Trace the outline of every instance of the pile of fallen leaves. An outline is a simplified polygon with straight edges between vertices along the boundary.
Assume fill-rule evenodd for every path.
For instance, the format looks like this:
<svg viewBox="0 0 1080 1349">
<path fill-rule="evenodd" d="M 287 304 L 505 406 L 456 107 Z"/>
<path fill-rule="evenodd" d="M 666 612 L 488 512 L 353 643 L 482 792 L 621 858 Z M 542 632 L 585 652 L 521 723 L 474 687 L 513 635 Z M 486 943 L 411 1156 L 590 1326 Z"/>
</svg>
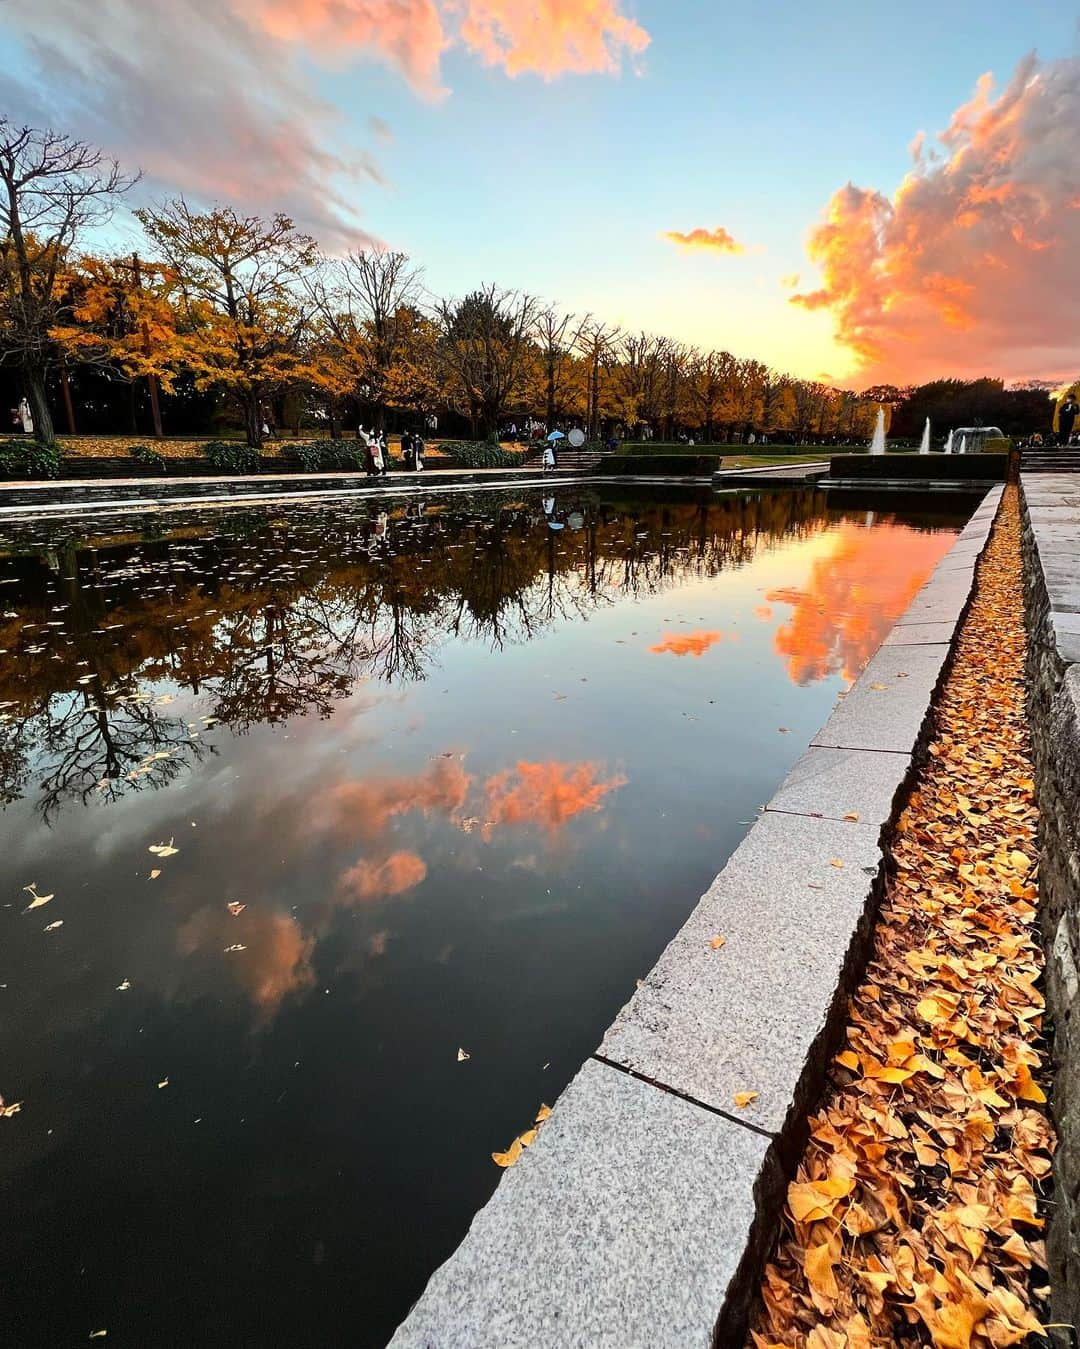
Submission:
<svg viewBox="0 0 1080 1349">
<path fill-rule="evenodd" d="M 1046 1293 L 1040 1207 L 1051 1169 L 1052 1129 L 1043 1110 L 1041 956 L 1034 930 L 1037 897 L 1034 788 L 1025 714 L 1023 615 L 1019 510 L 1015 488 L 1008 488 L 978 576 L 976 593 L 937 712 L 936 737 L 892 846 L 896 870 L 881 912 L 872 960 L 849 1010 L 846 1044 L 835 1060 L 824 1108 L 810 1120 L 810 1138 L 788 1195 L 780 1243 L 765 1272 L 750 1339 L 756 1349 L 861 1349 L 865 1346 L 932 1344 L 940 1349 L 1017 1345 L 1041 1329 L 1036 1311 Z"/>
</svg>

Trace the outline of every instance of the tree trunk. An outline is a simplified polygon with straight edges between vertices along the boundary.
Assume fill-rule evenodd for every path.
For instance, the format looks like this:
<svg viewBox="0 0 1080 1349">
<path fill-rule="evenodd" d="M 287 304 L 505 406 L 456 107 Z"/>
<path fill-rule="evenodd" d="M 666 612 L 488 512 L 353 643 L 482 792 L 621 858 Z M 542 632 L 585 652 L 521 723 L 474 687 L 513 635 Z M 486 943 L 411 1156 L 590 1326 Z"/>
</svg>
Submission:
<svg viewBox="0 0 1080 1349">
<path fill-rule="evenodd" d="M 37 367 L 27 367 L 24 371 L 25 390 L 33 421 L 35 439 L 43 444 L 51 446 L 55 444 L 55 430 L 45 391 L 45 371 Z"/>
<path fill-rule="evenodd" d="M 250 399 L 244 404 L 246 438 L 248 446 L 260 450 L 262 442 L 262 423 L 257 399 Z"/>
<path fill-rule="evenodd" d="M 330 438 L 335 441 L 339 435 L 338 417 L 335 403 L 331 400 L 328 411 L 329 412 Z"/>
<path fill-rule="evenodd" d="M 76 424 L 69 380 L 66 365 L 61 365 L 60 372 L 60 377 L 66 416 L 68 433 L 73 436 L 76 434 Z"/>
</svg>

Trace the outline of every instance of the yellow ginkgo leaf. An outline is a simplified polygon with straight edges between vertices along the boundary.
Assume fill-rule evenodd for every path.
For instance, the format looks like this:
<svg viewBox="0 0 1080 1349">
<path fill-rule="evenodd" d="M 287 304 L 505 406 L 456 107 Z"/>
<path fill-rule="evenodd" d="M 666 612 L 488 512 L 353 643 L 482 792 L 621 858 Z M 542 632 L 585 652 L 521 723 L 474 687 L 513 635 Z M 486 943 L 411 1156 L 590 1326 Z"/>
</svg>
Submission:
<svg viewBox="0 0 1080 1349">
<path fill-rule="evenodd" d="M 738 1108 L 742 1109 L 758 1099 L 760 1093 L 752 1091 L 742 1091 L 735 1093 L 733 1098 L 734 1102 Z"/>
<path fill-rule="evenodd" d="M 538 1129 L 534 1127 L 522 1133 L 516 1141 L 520 1143 L 523 1149 L 532 1145 L 536 1138 L 538 1133 Z"/>
<path fill-rule="evenodd" d="M 540 1123 L 547 1119 L 552 1113 L 551 1108 L 545 1104 L 542 1104 L 536 1116 L 536 1123 Z"/>
<path fill-rule="evenodd" d="M 710 944 L 711 949 L 716 950 L 722 949 L 726 944 L 726 937 L 721 934 L 718 934 L 711 939 Z"/>
<path fill-rule="evenodd" d="M 501 1168 L 507 1168 L 515 1164 L 521 1155 L 523 1149 L 519 1139 L 515 1139 L 505 1152 L 491 1154 L 493 1162 Z"/>
</svg>

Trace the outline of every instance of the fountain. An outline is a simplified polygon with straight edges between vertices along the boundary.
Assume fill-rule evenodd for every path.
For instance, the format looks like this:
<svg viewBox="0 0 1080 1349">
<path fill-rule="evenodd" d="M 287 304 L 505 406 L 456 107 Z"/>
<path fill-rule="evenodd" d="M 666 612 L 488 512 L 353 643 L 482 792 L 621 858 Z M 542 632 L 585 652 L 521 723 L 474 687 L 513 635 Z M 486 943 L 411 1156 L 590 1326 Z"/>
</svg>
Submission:
<svg viewBox="0 0 1080 1349">
<path fill-rule="evenodd" d="M 931 428 L 930 418 L 927 416 L 919 449 L 921 455 L 930 454 Z"/>
<path fill-rule="evenodd" d="M 885 419 L 884 407 L 879 406 L 875 428 L 869 451 L 870 455 L 882 455 L 886 452 Z"/>
<path fill-rule="evenodd" d="M 944 454 L 953 454 L 953 440 L 954 434 L 952 430 L 950 430 L 947 437 L 944 448 Z"/>
<path fill-rule="evenodd" d="M 967 453 L 967 435 L 961 434 L 958 452 L 961 456 Z"/>
</svg>

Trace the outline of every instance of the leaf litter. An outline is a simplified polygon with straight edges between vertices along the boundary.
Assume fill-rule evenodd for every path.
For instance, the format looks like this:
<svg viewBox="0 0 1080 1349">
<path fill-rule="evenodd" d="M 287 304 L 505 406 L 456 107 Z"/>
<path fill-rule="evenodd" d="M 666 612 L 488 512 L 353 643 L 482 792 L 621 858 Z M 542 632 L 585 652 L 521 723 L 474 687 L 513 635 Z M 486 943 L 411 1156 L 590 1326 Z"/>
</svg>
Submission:
<svg viewBox="0 0 1080 1349">
<path fill-rule="evenodd" d="M 1017 489 L 1009 487 L 979 570 L 976 592 L 936 714 L 936 735 L 891 847 L 896 868 L 882 906 L 870 964 L 849 1008 L 849 1022 L 822 1107 L 810 1120 L 810 1137 L 789 1192 L 778 1246 L 764 1273 L 749 1342 L 756 1349 L 869 1349 L 931 1345 L 938 1349 L 1002 1349 L 1039 1335 L 1047 1260 L 1041 1235 L 1055 1137 L 1045 1112 L 1046 1048 L 1042 1038 L 1041 954 L 1036 934 L 1036 812 L 1023 683 L 1026 648 Z"/>
</svg>

